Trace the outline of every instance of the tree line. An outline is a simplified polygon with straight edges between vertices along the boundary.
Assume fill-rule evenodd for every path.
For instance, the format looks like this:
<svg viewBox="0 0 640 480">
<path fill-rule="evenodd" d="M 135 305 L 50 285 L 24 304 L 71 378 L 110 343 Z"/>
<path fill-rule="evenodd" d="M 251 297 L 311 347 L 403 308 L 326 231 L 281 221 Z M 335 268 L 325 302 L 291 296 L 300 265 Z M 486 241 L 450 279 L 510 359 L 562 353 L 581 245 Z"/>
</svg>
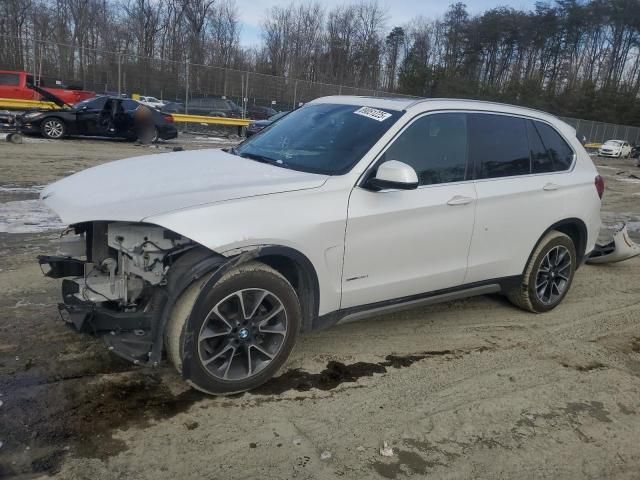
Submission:
<svg viewBox="0 0 640 480">
<path fill-rule="evenodd" d="M 390 25 L 393 11 L 374 0 L 362 0 L 327 9 L 321 2 L 278 6 L 267 10 L 261 26 L 262 40 L 257 46 L 245 47 L 240 43 L 240 8 L 257 8 L 229 0 L 4 0 L 0 1 L 0 67 L 42 68 L 43 72 L 92 84 L 118 67 L 124 53 L 130 76 L 137 75 L 141 84 L 163 78 L 184 81 L 184 62 L 324 83 L 419 96 L 481 98 L 537 107 L 560 115 L 640 126 L 640 0 L 557 0 L 553 3 L 538 3 L 530 11 L 501 6 L 472 16 L 463 3 L 452 4 L 440 19 L 417 18 L 405 25 Z M 203 69 L 192 72 L 191 83 L 205 82 Z"/>
</svg>

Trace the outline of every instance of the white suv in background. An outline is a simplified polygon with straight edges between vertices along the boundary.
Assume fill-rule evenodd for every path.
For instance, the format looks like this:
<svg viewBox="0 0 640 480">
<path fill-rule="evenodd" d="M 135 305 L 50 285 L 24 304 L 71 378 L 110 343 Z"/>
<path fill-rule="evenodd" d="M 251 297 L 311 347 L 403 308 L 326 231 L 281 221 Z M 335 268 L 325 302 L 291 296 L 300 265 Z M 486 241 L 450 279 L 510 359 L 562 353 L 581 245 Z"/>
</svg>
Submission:
<svg viewBox="0 0 640 480">
<path fill-rule="evenodd" d="M 630 156 L 632 149 L 631 145 L 627 142 L 622 140 L 607 140 L 598 150 L 598 155 L 600 156 L 622 158 L 627 158 Z"/>
<path fill-rule="evenodd" d="M 165 153 L 108 163 L 65 178 L 46 188 L 41 198 L 72 227 L 59 256 L 41 257 L 40 264 L 50 264 L 49 277 L 64 278 L 61 310 L 78 330 L 101 334 L 112 351 L 136 363 L 156 365 L 166 353 L 186 381 L 206 393 L 225 394 L 254 388 L 271 378 L 287 358 L 300 332 L 307 332 L 375 313 L 501 291 L 516 305 L 532 312 L 546 312 L 557 306 L 568 292 L 576 270 L 594 247 L 599 231 L 603 182 L 571 126 L 544 112 L 495 103 L 440 99 L 418 100 L 337 96 L 318 99 L 293 112 L 230 151 L 206 150 Z"/>
<path fill-rule="evenodd" d="M 155 97 L 149 96 L 140 96 L 138 101 L 143 104 L 145 105 L 159 110 L 165 106 L 165 102 L 164 102 L 160 100 Z"/>
</svg>

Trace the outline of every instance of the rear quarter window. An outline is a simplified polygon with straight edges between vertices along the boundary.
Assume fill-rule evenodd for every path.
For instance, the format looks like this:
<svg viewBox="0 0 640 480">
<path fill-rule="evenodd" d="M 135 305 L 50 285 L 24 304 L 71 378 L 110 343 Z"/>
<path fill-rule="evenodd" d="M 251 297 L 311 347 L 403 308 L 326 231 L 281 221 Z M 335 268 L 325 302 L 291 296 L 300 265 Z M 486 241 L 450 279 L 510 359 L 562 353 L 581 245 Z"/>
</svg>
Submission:
<svg viewBox="0 0 640 480">
<path fill-rule="evenodd" d="M 553 162 L 553 171 L 564 171 L 569 169 L 573 161 L 573 151 L 564 139 L 560 135 L 557 131 L 550 126 L 544 123 L 535 121 L 535 126 L 538 131 L 543 142 Z"/>
</svg>

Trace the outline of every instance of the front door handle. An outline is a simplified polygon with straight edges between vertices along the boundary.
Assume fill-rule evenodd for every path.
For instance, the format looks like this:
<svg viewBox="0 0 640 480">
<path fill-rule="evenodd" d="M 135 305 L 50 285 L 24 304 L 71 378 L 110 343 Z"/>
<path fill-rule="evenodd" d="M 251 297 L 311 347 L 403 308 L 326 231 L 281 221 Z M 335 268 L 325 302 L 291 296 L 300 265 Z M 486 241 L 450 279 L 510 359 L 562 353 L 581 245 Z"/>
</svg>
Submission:
<svg viewBox="0 0 640 480">
<path fill-rule="evenodd" d="M 457 195 L 453 197 L 446 203 L 449 205 L 454 206 L 461 205 L 465 205 L 470 203 L 474 200 L 473 199 L 472 197 Z"/>
<path fill-rule="evenodd" d="M 548 183 L 544 185 L 543 190 L 548 191 L 554 191 L 559 189 L 560 187 L 561 186 L 553 183 Z"/>
</svg>

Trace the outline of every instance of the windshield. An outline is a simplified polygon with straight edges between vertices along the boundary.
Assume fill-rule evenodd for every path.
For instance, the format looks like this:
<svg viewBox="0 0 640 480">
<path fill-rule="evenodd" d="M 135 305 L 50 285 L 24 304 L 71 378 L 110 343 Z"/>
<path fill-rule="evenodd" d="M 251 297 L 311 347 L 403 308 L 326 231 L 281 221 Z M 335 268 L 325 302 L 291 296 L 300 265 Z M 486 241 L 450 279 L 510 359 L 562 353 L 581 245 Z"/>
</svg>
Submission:
<svg viewBox="0 0 640 480">
<path fill-rule="evenodd" d="M 622 145 L 622 142 L 617 140 L 610 140 L 606 142 L 605 145 L 619 146 Z"/>
<path fill-rule="evenodd" d="M 349 105 L 323 104 L 314 104 L 303 107 L 288 114 L 272 125 L 261 134 L 250 138 L 235 149 L 234 153 L 244 157 L 275 164 L 287 168 L 309 172 L 333 175 L 343 174 L 350 170 L 400 116 L 402 112 Z"/>
</svg>

